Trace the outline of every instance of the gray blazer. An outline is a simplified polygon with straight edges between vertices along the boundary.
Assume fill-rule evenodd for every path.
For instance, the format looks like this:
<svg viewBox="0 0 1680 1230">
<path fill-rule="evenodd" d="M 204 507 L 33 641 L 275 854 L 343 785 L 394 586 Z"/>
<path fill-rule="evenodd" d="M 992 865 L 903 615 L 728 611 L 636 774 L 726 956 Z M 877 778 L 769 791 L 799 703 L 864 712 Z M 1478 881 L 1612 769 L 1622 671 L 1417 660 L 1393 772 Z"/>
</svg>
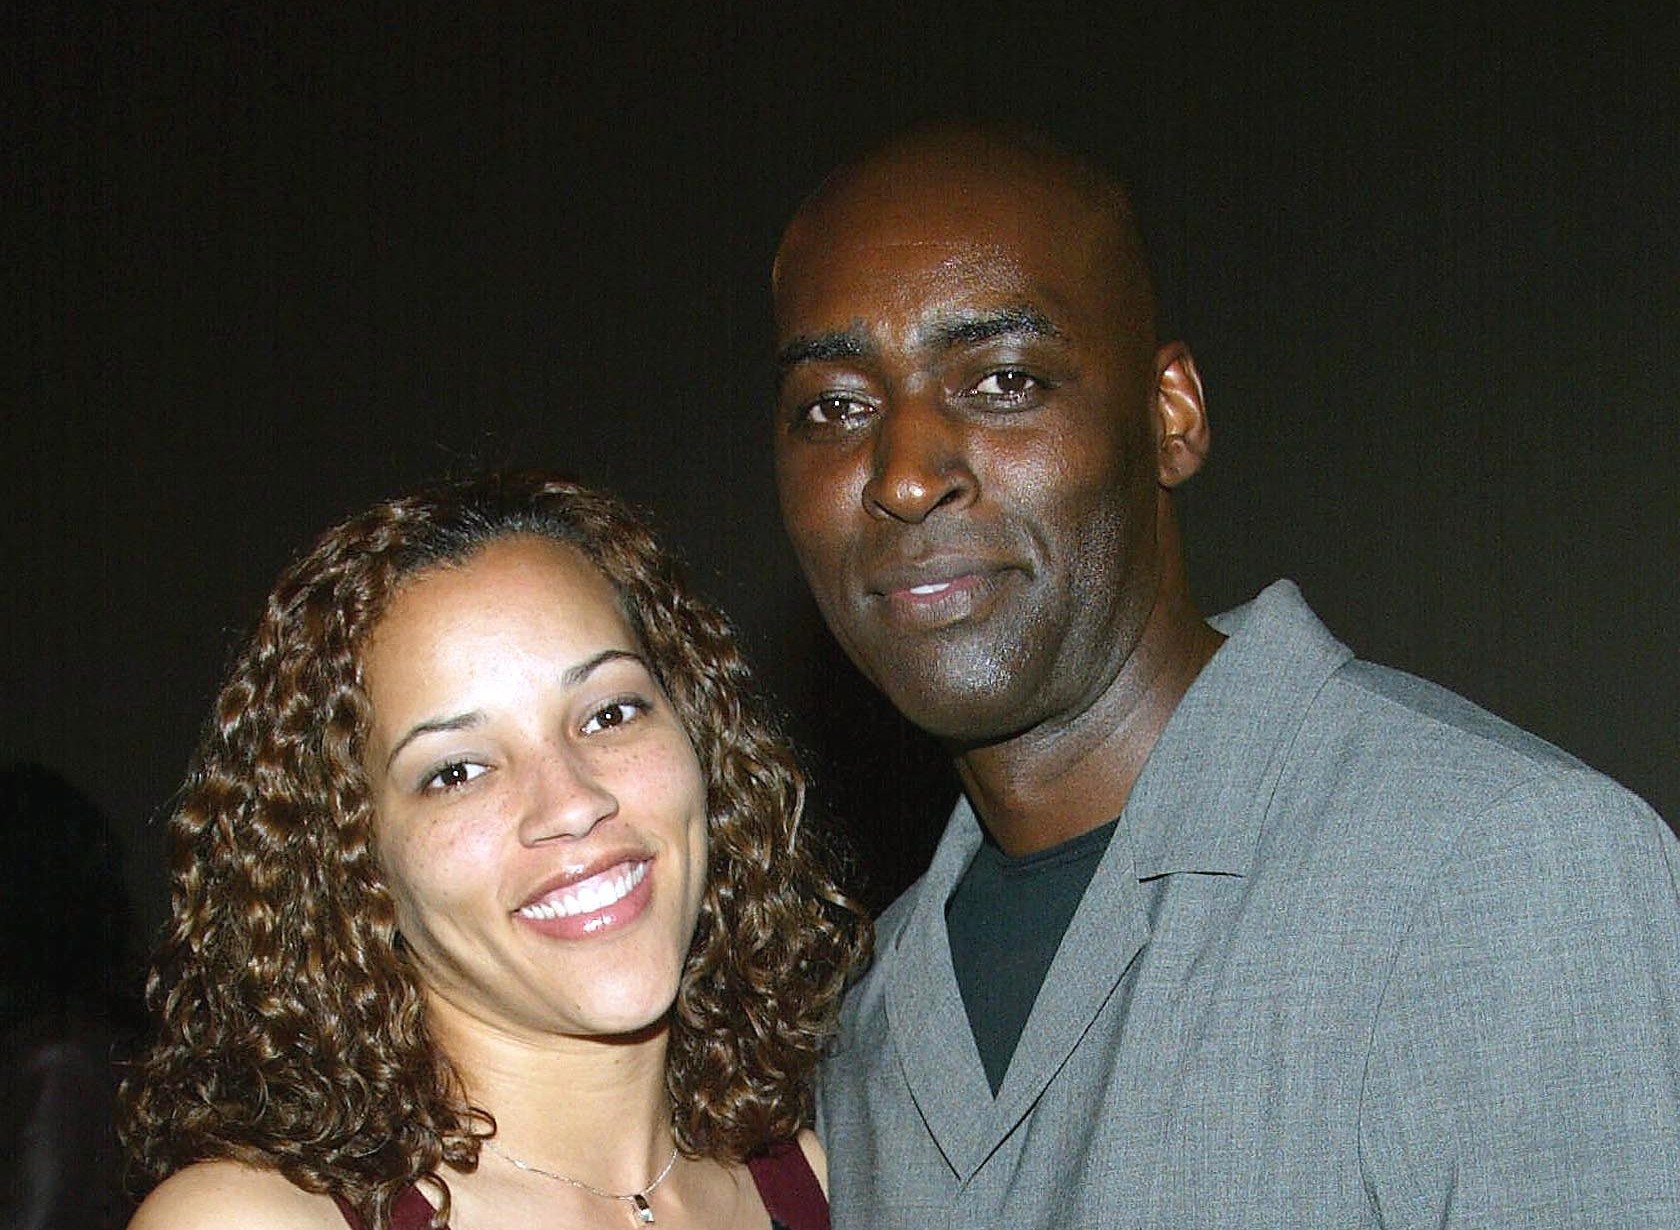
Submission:
<svg viewBox="0 0 1680 1230">
<path fill-rule="evenodd" d="M 1660 818 L 1636 798 L 1558 750 L 1426 682 L 1355 660 L 1314 618 L 1292 585 L 1280 583 L 1215 623 L 1232 636 L 1187 694 L 1152 755 L 1048 974 L 996 1100 L 981 1069 L 951 963 L 942 907 L 981 839 L 972 811 L 960 803 L 927 873 L 881 919 L 878 962 L 845 1004 L 840 1042 L 823 1072 L 818 1127 L 828 1149 L 835 1229 L 1077 1227 L 1680 1227 L 1680 848 Z"/>
</svg>

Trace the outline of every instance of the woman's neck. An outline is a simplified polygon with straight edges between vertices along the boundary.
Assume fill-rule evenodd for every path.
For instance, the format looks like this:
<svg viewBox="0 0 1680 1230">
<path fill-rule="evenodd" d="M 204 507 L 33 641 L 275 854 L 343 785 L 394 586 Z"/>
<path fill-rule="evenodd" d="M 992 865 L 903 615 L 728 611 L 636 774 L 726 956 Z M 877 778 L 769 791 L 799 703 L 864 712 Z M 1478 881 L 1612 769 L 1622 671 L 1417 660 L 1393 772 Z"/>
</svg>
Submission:
<svg viewBox="0 0 1680 1230">
<path fill-rule="evenodd" d="M 496 1122 L 495 1144 L 501 1155 L 611 1192 L 637 1191 L 666 1164 L 672 1152 L 671 1110 L 664 1080 L 668 1030 L 663 1023 L 633 1036 L 609 1039 L 562 1036 L 521 1036 L 493 1027 L 434 999 L 428 1013 L 428 1029 L 464 1084 L 470 1104 L 491 1114 Z"/>
</svg>

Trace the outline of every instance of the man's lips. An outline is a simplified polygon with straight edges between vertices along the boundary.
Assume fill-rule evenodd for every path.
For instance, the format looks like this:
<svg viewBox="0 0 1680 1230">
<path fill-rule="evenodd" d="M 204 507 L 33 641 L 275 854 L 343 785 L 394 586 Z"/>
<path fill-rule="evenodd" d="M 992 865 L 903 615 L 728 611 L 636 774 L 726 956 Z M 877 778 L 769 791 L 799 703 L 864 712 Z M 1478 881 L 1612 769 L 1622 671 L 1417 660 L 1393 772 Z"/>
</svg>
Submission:
<svg viewBox="0 0 1680 1230">
<path fill-rule="evenodd" d="M 640 857 L 623 859 L 595 873 L 541 891 L 515 912 L 522 917 L 535 920 L 552 920 L 599 912 L 618 903 L 631 894 L 645 880 L 651 861 Z"/>
<path fill-rule="evenodd" d="M 991 560 L 946 559 L 884 569 L 872 576 L 866 589 L 884 608 L 890 621 L 908 629 L 934 628 L 956 623 L 981 612 L 1013 578 L 1018 579 L 1025 570 Z"/>
<path fill-rule="evenodd" d="M 952 590 L 991 582 L 1002 573 L 1012 570 L 1012 565 L 995 560 L 952 556 L 883 567 L 871 571 L 865 589 L 873 595 L 890 599 L 935 598 Z"/>
<path fill-rule="evenodd" d="M 889 590 L 883 596 L 893 603 L 910 604 L 924 604 L 936 602 L 952 594 L 974 589 L 985 583 L 985 578 L 975 573 L 962 573 L 950 578 L 924 582 Z"/>
</svg>

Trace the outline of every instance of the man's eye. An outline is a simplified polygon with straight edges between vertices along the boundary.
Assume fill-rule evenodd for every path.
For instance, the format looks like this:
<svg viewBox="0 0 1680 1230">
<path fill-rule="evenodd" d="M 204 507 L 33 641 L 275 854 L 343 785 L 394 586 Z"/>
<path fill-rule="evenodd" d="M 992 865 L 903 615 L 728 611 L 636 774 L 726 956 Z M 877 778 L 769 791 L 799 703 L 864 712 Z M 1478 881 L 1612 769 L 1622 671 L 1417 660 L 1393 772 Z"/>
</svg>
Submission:
<svg viewBox="0 0 1680 1230">
<path fill-rule="evenodd" d="M 641 716 L 648 707 L 645 701 L 634 699 L 623 699 L 600 707 L 582 724 L 581 731 L 586 734 L 592 734 L 621 727 Z"/>
<path fill-rule="evenodd" d="M 860 423 L 873 412 L 873 407 L 860 399 L 839 395 L 826 395 L 806 405 L 801 415 L 801 421 L 806 424 L 822 426 L 851 426 Z"/>
<path fill-rule="evenodd" d="M 1013 369 L 1006 369 L 988 374 L 971 388 L 971 394 L 982 396 L 1010 398 L 1022 396 L 1040 387 L 1040 382 L 1032 375 L 1024 371 Z"/>
<path fill-rule="evenodd" d="M 438 768 L 428 775 L 422 784 L 424 789 L 445 791 L 460 787 L 481 776 L 488 771 L 486 766 L 469 761 L 463 760 L 451 762 Z"/>
</svg>

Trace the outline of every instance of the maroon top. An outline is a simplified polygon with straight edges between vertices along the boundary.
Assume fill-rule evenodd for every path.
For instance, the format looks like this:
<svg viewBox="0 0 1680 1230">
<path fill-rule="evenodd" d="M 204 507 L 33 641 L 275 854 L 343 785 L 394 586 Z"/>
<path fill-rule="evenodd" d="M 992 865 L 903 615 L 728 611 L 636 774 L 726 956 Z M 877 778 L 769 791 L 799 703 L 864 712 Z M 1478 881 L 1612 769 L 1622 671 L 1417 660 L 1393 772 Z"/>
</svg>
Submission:
<svg viewBox="0 0 1680 1230">
<path fill-rule="evenodd" d="M 829 1230 L 828 1202 L 804 1153 L 796 1141 L 786 1141 L 768 1148 L 748 1160 L 747 1165 L 761 1198 L 770 1214 L 774 1230 Z"/>
<path fill-rule="evenodd" d="M 748 1169 L 761 1198 L 772 1219 L 773 1230 L 829 1230 L 828 1204 L 817 1179 L 797 1142 L 787 1141 L 770 1147 L 748 1160 Z M 426 1230 L 434 1210 L 417 1187 L 411 1186 L 398 1195 L 392 1207 L 391 1230 Z M 363 1224 L 343 1201 L 339 1200 L 339 1207 L 352 1230 L 363 1230 Z"/>
</svg>

